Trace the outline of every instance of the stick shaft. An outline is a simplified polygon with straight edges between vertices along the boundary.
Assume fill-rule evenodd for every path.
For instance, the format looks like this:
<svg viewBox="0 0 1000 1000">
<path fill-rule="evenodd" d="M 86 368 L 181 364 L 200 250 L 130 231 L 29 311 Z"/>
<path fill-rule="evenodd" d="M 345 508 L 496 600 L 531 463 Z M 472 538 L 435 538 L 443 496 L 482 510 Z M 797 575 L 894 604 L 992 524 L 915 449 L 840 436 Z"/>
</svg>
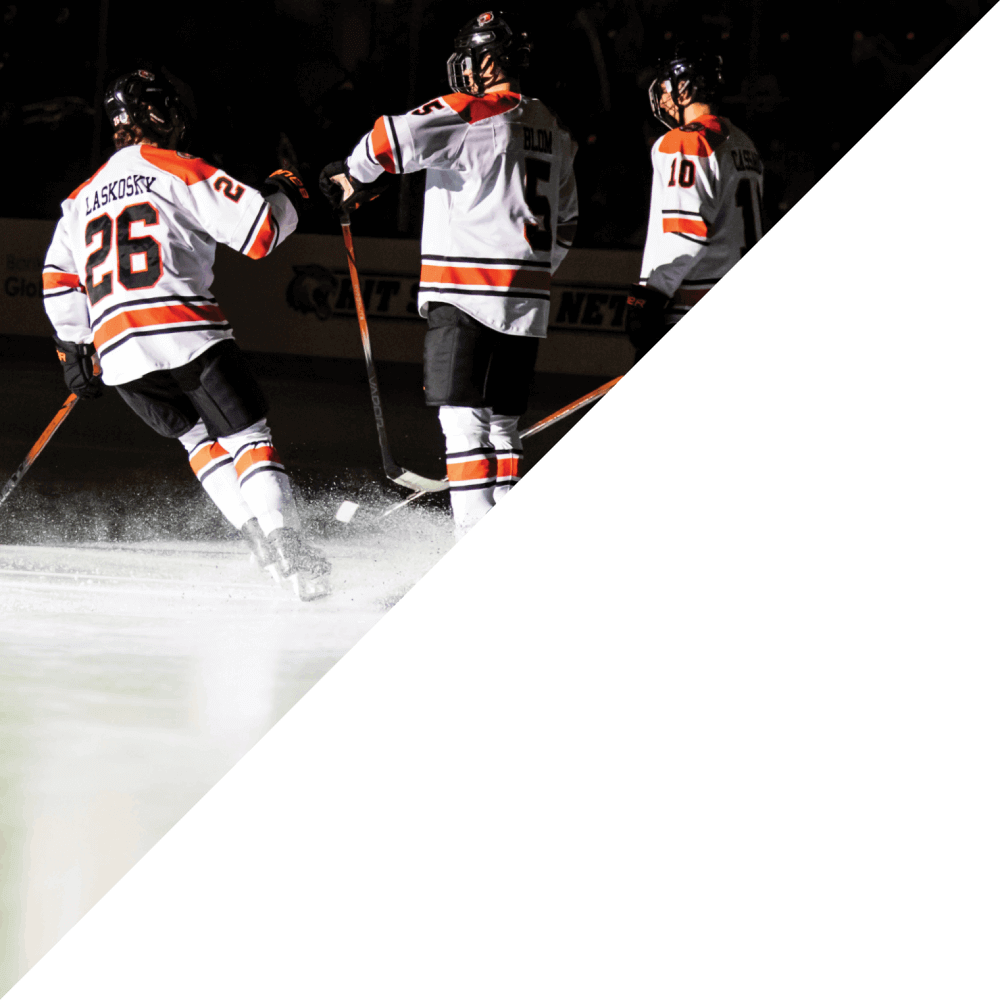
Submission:
<svg viewBox="0 0 1000 1000">
<path fill-rule="evenodd" d="M 605 395 L 623 376 L 619 376 L 557 411 L 520 433 L 522 440 L 535 434 L 545 429 Z"/>
<path fill-rule="evenodd" d="M 388 477 L 394 479 L 402 475 L 403 471 L 393 459 L 389 449 L 387 433 L 374 364 L 366 313 L 356 263 L 352 236 L 349 220 L 341 223 L 359 325 L 368 381 L 375 419 L 376 427 L 384 468 Z"/>
<path fill-rule="evenodd" d="M 71 393 L 62 406 L 30 450 L 27 456 L 15 473 L 7 482 L 0 493 L 0 505 L 4 502 L 12 492 L 40 454 L 61 424 L 78 401 L 78 397 Z"/>
</svg>

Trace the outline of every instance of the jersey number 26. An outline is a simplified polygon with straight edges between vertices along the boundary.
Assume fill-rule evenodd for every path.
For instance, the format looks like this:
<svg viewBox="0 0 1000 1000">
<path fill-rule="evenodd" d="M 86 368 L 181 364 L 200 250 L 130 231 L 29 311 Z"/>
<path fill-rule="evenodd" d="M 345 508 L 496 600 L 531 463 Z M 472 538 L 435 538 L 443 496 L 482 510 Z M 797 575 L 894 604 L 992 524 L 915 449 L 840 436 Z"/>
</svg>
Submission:
<svg viewBox="0 0 1000 1000">
<path fill-rule="evenodd" d="M 132 223 L 157 224 L 159 220 L 157 211 L 152 204 L 147 202 L 127 207 L 118 215 L 113 226 L 111 218 L 105 213 L 88 222 L 85 232 L 87 247 L 92 244 L 96 236 L 101 235 L 101 244 L 87 259 L 85 271 L 85 284 L 90 303 L 95 304 L 112 292 L 112 275 L 110 271 L 98 282 L 94 284 L 94 271 L 106 261 L 112 248 L 113 236 L 117 234 L 117 247 L 118 279 L 121 285 L 130 290 L 151 287 L 158 282 L 162 274 L 162 265 L 159 242 L 149 235 L 133 237 L 131 231 Z M 139 261 L 145 262 L 143 267 L 135 267 Z"/>
</svg>

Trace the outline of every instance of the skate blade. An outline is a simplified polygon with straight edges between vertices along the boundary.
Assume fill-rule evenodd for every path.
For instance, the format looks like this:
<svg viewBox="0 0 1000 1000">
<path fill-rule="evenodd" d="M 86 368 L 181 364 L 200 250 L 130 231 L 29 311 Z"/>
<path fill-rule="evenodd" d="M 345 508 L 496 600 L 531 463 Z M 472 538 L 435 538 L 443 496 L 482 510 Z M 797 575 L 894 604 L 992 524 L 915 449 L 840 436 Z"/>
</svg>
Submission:
<svg viewBox="0 0 1000 1000">
<path fill-rule="evenodd" d="M 295 573 L 286 578 L 295 596 L 302 601 L 309 601 L 318 599 L 329 595 L 331 591 L 329 577 L 304 577 L 299 573 Z"/>
</svg>

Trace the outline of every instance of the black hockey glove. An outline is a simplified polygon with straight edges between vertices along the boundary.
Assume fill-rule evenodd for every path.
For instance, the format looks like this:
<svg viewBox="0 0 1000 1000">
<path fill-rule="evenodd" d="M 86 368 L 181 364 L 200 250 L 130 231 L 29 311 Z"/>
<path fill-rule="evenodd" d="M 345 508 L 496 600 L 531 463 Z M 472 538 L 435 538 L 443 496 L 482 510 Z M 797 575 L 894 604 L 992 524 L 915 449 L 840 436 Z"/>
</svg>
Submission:
<svg viewBox="0 0 1000 1000">
<path fill-rule="evenodd" d="M 625 326 L 630 342 L 636 348 L 636 362 L 661 339 L 667 329 L 665 315 L 671 301 L 665 294 L 647 285 L 634 284 L 630 286 L 627 302 L 626 322 Z"/>
<path fill-rule="evenodd" d="M 319 188 L 336 212 L 343 214 L 352 212 L 362 205 L 375 199 L 388 188 L 390 181 L 388 175 L 384 174 L 375 181 L 365 184 L 350 175 L 345 161 L 334 161 L 324 166 L 319 178 Z"/>
<path fill-rule="evenodd" d="M 265 194 L 277 191 L 285 194 L 292 203 L 300 219 L 309 205 L 309 193 L 303 181 L 292 171 L 285 169 L 279 169 L 270 174 L 262 186 Z"/>
<path fill-rule="evenodd" d="M 102 394 L 102 384 L 98 373 L 99 367 L 96 373 L 93 358 L 95 352 L 92 344 L 78 344 L 55 337 L 55 341 L 58 359 L 62 365 L 64 378 L 67 388 L 81 399 L 99 398 Z"/>
</svg>

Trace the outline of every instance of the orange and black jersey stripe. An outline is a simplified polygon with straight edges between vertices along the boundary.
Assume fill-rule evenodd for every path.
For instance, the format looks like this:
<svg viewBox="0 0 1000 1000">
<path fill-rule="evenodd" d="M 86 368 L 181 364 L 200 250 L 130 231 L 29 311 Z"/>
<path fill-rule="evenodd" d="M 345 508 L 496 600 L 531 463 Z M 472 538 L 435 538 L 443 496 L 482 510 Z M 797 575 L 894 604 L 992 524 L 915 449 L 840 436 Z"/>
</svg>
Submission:
<svg viewBox="0 0 1000 1000">
<path fill-rule="evenodd" d="M 535 261 L 513 258 L 469 257 L 423 254 L 420 278 L 420 292 L 447 292 L 453 294 L 491 296 L 513 296 L 519 298 L 549 299 L 551 283 L 551 263 L 544 261 Z"/>
</svg>

